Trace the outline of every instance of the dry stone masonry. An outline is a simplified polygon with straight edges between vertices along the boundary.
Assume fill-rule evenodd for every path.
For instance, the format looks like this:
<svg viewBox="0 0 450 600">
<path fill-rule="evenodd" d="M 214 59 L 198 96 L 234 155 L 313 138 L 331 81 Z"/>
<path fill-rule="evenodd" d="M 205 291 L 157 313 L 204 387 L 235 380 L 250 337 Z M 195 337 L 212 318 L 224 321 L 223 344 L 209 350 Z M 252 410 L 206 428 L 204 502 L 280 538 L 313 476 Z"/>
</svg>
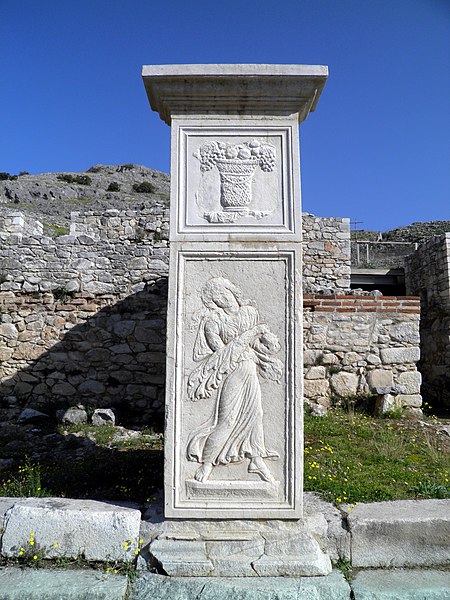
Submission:
<svg viewBox="0 0 450 600">
<path fill-rule="evenodd" d="M 52 238 L 43 234 L 42 223 L 17 211 L 5 212 L 0 219 L 0 240 L 2 248 L 0 259 L 0 388 L 2 397 L 15 396 L 32 407 L 50 410 L 83 403 L 93 406 L 113 406 L 122 419 L 152 423 L 164 410 L 165 340 L 167 298 L 169 209 L 166 202 L 156 200 L 144 212 L 112 210 L 71 214 L 70 234 Z M 338 303 L 329 294 L 348 292 L 350 267 L 348 219 L 324 218 L 303 214 L 303 257 L 305 302 L 305 354 L 307 366 L 315 366 L 309 357 L 329 354 L 329 340 L 322 348 L 323 336 L 311 335 L 311 320 L 319 316 L 327 330 L 338 330 L 336 318 L 346 323 L 345 349 L 336 352 L 356 352 L 359 360 L 368 364 L 342 365 L 345 371 L 359 371 L 358 390 L 367 389 L 364 380 L 373 368 L 364 356 L 372 354 L 379 356 L 382 348 L 396 348 L 405 342 L 372 335 L 371 342 L 374 351 L 361 353 L 356 327 L 363 311 L 367 319 L 379 319 L 381 314 L 373 315 L 377 297 L 352 294 L 345 307 L 339 301 L 339 314 L 334 314 Z M 342 363 L 343 357 L 338 356 L 325 372 L 326 383 L 306 383 L 307 391 L 313 386 L 314 392 L 305 395 L 316 411 L 324 412 L 333 396 L 330 378 Z M 412 332 L 418 329 L 418 312 L 400 314 L 398 308 L 408 310 L 413 300 L 385 298 L 383 308 L 394 313 L 394 320 L 408 318 Z M 418 358 L 408 356 L 404 366 L 399 362 L 395 368 L 414 372 L 416 384 L 405 396 L 417 396 L 420 375 L 413 367 Z M 439 351 L 429 364 L 438 364 L 444 354 Z M 417 281 L 427 273 L 426 269 L 416 276 Z M 310 294 L 327 293 L 323 299 Z M 317 377 L 323 368 L 312 372 Z M 399 392 L 393 396 L 400 402 Z M 442 331 L 445 337 L 445 320 Z"/>
<path fill-rule="evenodd" d="M 429 402 L 435 407 L 450 408 L 450 233 L 446 233 L 428 240 L 407 258 L 405 276 L 408 292 L 420 296 L 422 314 L 420 331 L 422 351 L 420 367 L 424 377 L 424 392 L 427 396 Z"/>
<path fill-rule="evenodd" d="M 360 296 L 338 294 L 334 295 L 304 295 L 304 308 L 305 377 L 304 386 L 305 399 L 315 414 L 324 414 L 331 404 L 345 400 L 354 402 L 364 397 L 376 396 L 376 406 L 379 412 L 385 412 L 400 408 L 406 408 L 411 412 L 418 412 L 422 403 L 420 392 L 421 376 L 415 367 L 420 356 L 418 323 L 420 314 L 419 300 L 415 297 Z"/>
</svg>

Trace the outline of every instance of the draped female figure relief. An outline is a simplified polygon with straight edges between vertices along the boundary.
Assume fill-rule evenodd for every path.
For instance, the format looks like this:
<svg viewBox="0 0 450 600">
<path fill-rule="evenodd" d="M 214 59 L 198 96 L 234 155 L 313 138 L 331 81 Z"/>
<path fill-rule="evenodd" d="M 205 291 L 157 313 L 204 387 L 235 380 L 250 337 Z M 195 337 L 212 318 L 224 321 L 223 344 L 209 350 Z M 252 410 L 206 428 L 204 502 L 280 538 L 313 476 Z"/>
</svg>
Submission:
<svg viewBox="0 0 450 600">
<path fill-rule="evenodd" d="M 283 364 L 273 355 L 281 349 L 278 340 L 266 324 L 260 323 L 257 309 L 244 299 L 241 290 L 226 278 L 216 277 L 206 282 L 200 294 L 204 307 L 199 322 L 193 353 L 194 361 L 199 363 L 189 376 L 187 386 L 189 400 L 198 401 L 216 395 L 214 411 L 211 418 L 189 436 L 186 459 L 200 463 L 194 477 L 199 482 L 206 482 L 215 466 L 248 460 L 248 472 L 256 474 L 264 481 L 273 483 L 273 477 L 265 461 L 279 458 L 279 453 L 266 448 L 263 426 L 263 412 L 259 377 L 279 382 L 282 375 Z"/>
</svg>

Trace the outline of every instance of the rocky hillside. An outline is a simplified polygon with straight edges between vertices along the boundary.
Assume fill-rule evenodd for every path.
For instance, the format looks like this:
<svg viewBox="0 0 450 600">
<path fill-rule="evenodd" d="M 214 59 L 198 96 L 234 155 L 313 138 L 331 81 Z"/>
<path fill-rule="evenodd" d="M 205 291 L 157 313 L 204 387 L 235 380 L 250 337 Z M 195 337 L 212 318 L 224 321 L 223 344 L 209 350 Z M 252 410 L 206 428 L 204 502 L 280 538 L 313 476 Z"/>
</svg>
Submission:
<svg viewBox="0 0 450 600">
<path fill-rule="evenodd" d="M 170 179 L 169 175 L 147 167 L 131 164 L 113 166 L 96 165 L 81 173 L 69 172 L 32 175 L 24 173 L 17 176 L 11 176 L 6 173 L 0 173 L 0 213 L 15 210 L 30 214 L 43 223 L 48 233 L 60 234 L 68 226 L 71 212 L 100 211 L 113 208 L 119 210 L 144 208 L 155 198 L 169 202 Z"/>
<path fill-rule="evenodd" d="M 67 229 L 71 211 L 100 211 L 112 208 L 121 210 L 146 208 L 155 198 L 169 202 L 170 178 L 168 174 L 143 166 L 131 164 L 112 165 L 96 165 L 83 172 L 46 173 L 35 175 L 24 173 L 12 176 L 7 173 L 0 173 L 0 213 L 15 210 L 32 215 L 44 224 L 47 234 L 57 235 Z M 435 221 L 413 224 L 382 233 L 364 230 L 351 231 L 352 239 L 379 241 L 400 241 L 415 242 L 446 232 L 450 232 L 450 221 Z"/>
<path fill-rule="evenodd" d="M 383 233 L 382 236 L 383 241 L 396 241 L 419 242 L 431 237 L 439 235 L 443 233 L 450 232 L 450 220 L 445 221 L 421 222 L 415 222 L 408 226 L 402 227 Z"/>
<path fill-rule="evenodd" d="M 351 236 L 352 240 L 366 241 L 401 242 L 420 242 L 425 240 L 430 237 L 437 236 L 443 233 L 450 232 L 450 220 L 446 221 L 415 222 L 410 225 L 383 232 L 384 233 L 367 230 L 351 230 Z"/>
</svg>

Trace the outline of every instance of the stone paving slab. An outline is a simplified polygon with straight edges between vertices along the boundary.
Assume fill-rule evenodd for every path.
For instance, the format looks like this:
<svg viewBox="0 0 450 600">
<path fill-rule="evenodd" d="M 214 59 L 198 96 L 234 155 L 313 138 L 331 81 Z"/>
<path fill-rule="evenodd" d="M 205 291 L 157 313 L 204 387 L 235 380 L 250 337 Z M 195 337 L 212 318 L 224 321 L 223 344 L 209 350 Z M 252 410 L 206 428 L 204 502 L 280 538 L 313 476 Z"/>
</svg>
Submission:
<svg viewBox="0 0 450 600">
<path fill-rule="evenodd" d="M 405 570 L 401 569 L 387 570 L 377 569 L 358 573 L 352 583 L 355 600 L 448 600 L 450 596 L 450 572 L 435 570 Z"/>
<path fill-rule="evenodd" d="M 132 589 L 131 600 L 266 600 L 350 600 L 350 588 L 340 571 L 333 571 L 330 575 L 322 577 L 312 577 L 294 578 L 282 577 L 248 578 L 180 577 L 170 577 L 146 573 L 140 573 Z"/>
<path fill-rule="evenodd" d="M 128 584 L 126 576 L 114 575 L 107 575 L 91 570 L 73 570 L 25 569 L 9 567 L 0 569 L 0 600 L 124 600 Z"/>
<path fill-rule="evenodd" d="M 126 561 L 134 558 L 134 550 L 138 541 L 141 514 L 139 510 L 105 502 L 59 498 L 26 498 L 17 500 L 4 517 L 4 533 L 1 540 L 1 554 L 7 557 L 16 557 L 21 547 L 26 545 L 31 532 L 33 532 L 35 543 L 46 550 L 45 555 L 48 559 L 60 556 L 77 557 L 81 552 L 87 560 L 97 561 L 114 560 Z M 124 548 L 124 541 L 131 540 L 130 544 Z"/>
<path fill-rule="evenodd" d="M 348 513 L 348 523 L 351 535 L 351 554 L 353 566 L 374 568 L 387 567 L 406 567 L 444 565 L 450 563 L 450 500 L 435 500 L 411 500 L 359 504 Z"/>
</svg>

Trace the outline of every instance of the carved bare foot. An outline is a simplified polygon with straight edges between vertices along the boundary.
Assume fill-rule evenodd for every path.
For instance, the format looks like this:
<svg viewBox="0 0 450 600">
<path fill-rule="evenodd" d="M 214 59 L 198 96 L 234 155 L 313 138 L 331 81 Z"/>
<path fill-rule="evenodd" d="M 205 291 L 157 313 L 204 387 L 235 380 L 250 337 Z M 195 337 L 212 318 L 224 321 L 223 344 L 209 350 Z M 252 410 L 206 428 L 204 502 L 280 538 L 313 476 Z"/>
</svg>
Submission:
<svg viewBox="0 0 450 600">
<path fill-rule="evenodd" d="M 273 477 L 270 471 L 261 457 L 252 457 L 248 469 L 248 473 L 254 473 L 258 474 L 263 481 L 270 482 L 274 481 Z"/>
<path fill-rule="evenodd" d="M 194 476 L 194 480 L 201 482 L 205 482 L 209 477 L 213 468 L 213 464 L 211 463 L 204 463 L 199 467 Z"/>
</svg>

